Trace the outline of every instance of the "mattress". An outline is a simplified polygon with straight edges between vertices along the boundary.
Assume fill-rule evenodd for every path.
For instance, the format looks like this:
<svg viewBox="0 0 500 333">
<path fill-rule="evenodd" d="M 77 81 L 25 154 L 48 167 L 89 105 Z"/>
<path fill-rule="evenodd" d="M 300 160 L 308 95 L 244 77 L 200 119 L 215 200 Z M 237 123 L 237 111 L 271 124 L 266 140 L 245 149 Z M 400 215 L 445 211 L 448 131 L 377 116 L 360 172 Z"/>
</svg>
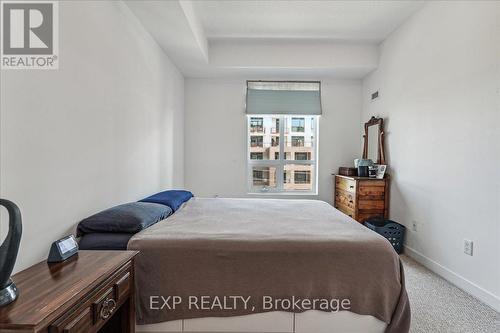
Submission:
<svg viewBox="0 0 500 333">
<path fill-rule="evenodd" d="M 272 312 L 230 317 L 214 317 L 190 319 L 164 322 L 156 324 L 144 325 L 136 325 L 136 333 L 179 333 L 183 332 L 198 333 L 219 333 L 223 332 L 240 333 L 269 333 L 273 332 L 286 333 L 330 333 L 334 332 L 347 333 L 383 333 L 387 326 L 387 324 L 371 316 L 365 315 L 359 315 L 349 311 L 344 311 L 336 313 L 331 313 L 311 310 L 303 313 L 276 312 Z"/>
<path fill-rule="evenodd" d="M 303 312 L 311 309 L 330 312 L 347 310 L 357 314 L 372 316 L 388 324 L 386 332 L 407 332 L 409 328 L 410 312 L 404 281 L 403 269 L 398 256 L 386 239 L 366 228 L 324 202 L 311 200 L 193 198 L 173 216 L 133 236 L 128 243 L 128 249 L 141 251 L 135 260 L 136 270 L 138 324 L 149 324 L 180 319 L 237 316 L 274 311 Z M 317 299 L 340 303 L 346 299 L 349 307 L 289 307 L 297 299 L 310 304 Z M 231 297 L 247 298 L 249 306 L 235 306 L 223 307 Z M 197 301 L 205 297 L 210 306 L 204 307 Z M 180 301 L 172 307 L 172 298 Z"/>
</svg>

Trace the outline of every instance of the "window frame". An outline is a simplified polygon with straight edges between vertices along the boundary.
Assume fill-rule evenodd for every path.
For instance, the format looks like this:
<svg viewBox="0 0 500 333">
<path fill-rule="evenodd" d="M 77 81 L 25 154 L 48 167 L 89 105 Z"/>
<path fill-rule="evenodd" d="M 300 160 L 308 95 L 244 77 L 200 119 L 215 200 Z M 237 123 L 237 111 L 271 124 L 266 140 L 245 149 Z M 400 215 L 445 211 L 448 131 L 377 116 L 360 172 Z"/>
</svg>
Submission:
<svg viewBox="0 0 500 333">
<path fill-rule="evenodd" d="M 246 118 L 246 163 L 247 185 L 247 194 L 256 195 L 318 195 L 318 172 L 319 150 L 319 129 L 320 115 L 270 114 L 249 114 Z M 313 133 L 314 137 L 314 160 L 285 160 L 285 124 L 284 117 L 296 118 L 305 117 L 310 117 L 314 118 L 314 125 L 315 129 Z M 280 159 L 276 160 L 269 159 L 259 160 L 254 160 L 250 159 L 251 140 L 252 133 L 250 131 L 250 117 L 272 117 L 279 118 L 279 153 Z M 310 165 L 313 167 L 314 175 L 311 179 L 311 191 L 299 190 L 284 190 L 284 177 L 285 173 L 284 166 L 288 164 L 303 165 Z M 253 183 L 253 167 L 276 167 L 276 187 L 259 190 L 254 188 Z"/>
</svg>

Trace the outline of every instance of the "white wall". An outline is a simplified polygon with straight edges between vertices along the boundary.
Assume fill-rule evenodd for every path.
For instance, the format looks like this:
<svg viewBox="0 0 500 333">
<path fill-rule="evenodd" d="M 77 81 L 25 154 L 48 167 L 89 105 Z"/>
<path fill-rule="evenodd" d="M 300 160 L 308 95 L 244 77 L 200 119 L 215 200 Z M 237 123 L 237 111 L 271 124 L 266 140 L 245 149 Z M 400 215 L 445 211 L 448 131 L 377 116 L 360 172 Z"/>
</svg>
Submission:
<svg viewBox="0 0 500 333">
<path fill-rule="evenodd" d="M 395 32 L 382 44 L 379 68 L 363 81 L 363 120 L 375 115 L 386 117 L 387 147 L 392 177 L 391 218 L 410 227 L 413 221 L 417 221 L 417 232 L 409 231 L 407 235 L 408 253 L 448 279 L 500 310 L 500 178 L 499 174 L 500 160 L 500 63 L 500 2 L 431 2 Z M 463 253 L 463 239 L 474 240 L 474 256 L 470 257 Z M 380 90 L 380 100 L 369 102 L 370 93 Z"/>
<path fill-rule="evenodd" d="M 53 71 L 20 70 L 1 72 L 1 125 L 0 186 L 1 196 L 14 201 L 20 206 L 23 218 L 23 237 L 16 270 L 24 268 L 46 257 L 51 242 L 73 231 L 77 222 L 88 215 L 117 204 L 136 200 L 164 188 L 183 186 L 183 77 L 123 3 L 111 1 L 79 2 L 60 2 L 60 69 Z M 6 231 L 6 222 L 2 221 L 2 231 Z"/>
<path fill-rule="evenodd" d="M 199 196 L 243 197 L 247 196 L 246 157 L 246 124 L 245 105 L 246 83 L 245 79 L 185 79 L 185 186 Z M 323 114 L 320 118 L 319 127 L 319 161 L 318 196 L 306 196 L 312 199 L 319 199 L 332 203 L 333 185 L 331 173 L 337 171 L 339 166 L 352 165 L 353 159 L 360 156 L 361 137 L 359 131 L 361 108 L 361 81 L 322 81 L 322 96 Z"/>
</svg>

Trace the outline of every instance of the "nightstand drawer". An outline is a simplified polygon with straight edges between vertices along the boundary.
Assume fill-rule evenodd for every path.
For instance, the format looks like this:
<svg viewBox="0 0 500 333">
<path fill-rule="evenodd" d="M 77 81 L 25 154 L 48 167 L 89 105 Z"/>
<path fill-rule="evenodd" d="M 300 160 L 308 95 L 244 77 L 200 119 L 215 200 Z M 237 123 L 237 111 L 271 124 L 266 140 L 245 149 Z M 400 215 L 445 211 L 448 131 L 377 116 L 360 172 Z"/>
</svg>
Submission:
<svg viewBox="0 0 500 333">
<path fill-rule="evenodd" d="M 117 298 L 115 294 L 115 289 L 110 287 L 106 292 L 93 302 L 92 308 L 93 320 L 93 324 L 101 324 L 107 321 L 114 313 L 118 307 L 118 302 Z"/>
<path fill-rule="evenodd" d="M 119 309 L 123 302 L 131 296 L 131 273 L 132 265 L 129 263 L 125 265 L 97 287 L 95 292 L 82 304 L 76 309 L 71 311 L 70 315 L 64 316 L 56 320 L 49 328 L 49 333 L 73 333 L 94 332 L 101 328 Z"/>
<path fill-rule="evenodd" d="M 101 290 L 94 298 L 93 296 L 92 307 L 93 323 L 96 325 L 100 325 L 105 323 L 117 310 L 123 301 L 129 296 L 130 288 L 130 278 L 131 274 L 130 267 L 126 267 L 126 268 L 114 276 Z"/>
<path fill-rule="evenodd" d="M 64 323 L 63 325 L 62 333 L 81 333 L 88 332 L 92 325 L 92 321 L 91 308 L 87 307 L 73 318 L 70 319 L 68 323 Z M 51 333 L 53 330 L 51 328 Z"/>
<path fill-rule="evenodd" d="M 134 265 L 134 257 L 139 253 L 135 251 L 97 251 L 80 250 L 76 256 L 64 261 L 49 264 L 44 260 L 14 275 L 13 278 L 22 294 L 17 300 L 8 306 L 0 308 L 0 332 L 45 333 L 131 333 L 135 332 Z"/>
<path fill-rule="evenodd" d="M 127 297 L 130 291 L 131 285 L 131 272 L 127 270 L 124 274 L 119 277 L 117 282 L 114 285 L 116 295 L 119 301 L 122 301 L 123 298 Z"/>
</svg>

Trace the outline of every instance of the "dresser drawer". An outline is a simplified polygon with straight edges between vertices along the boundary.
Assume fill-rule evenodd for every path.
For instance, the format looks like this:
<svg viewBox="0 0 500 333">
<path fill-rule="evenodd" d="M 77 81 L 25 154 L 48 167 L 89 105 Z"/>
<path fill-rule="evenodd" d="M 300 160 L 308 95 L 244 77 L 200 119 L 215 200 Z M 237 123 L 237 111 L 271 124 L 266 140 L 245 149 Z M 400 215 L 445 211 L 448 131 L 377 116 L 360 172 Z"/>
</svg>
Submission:
<svg viewBox="0 0 500 333">
<path fill-rule="evenodd" d="M 360 198 L 363 197 L 364 199 L 371 200 L 383 200 L 385 195 L 385 183 L 383 182 L 374 181 L 370 182 L 366 181 L 361 181 L 359 185 L 359 194 Z"/>
<path fill-rule="evenodd" d="M 337 204 L 336 207 L 338 210 L 352 218 L 355 219 L 355 210 L 351 208 L 345 206 L 341 204 Z"/>
<path fill-rule="evenodd" d="M 366 221 L 367 219 L 372 218 L 384 218 L 384 211 L 380 211 L 378 212 L 362 212 L 358 214 L 357 219 L 358 221 L 362 223 Z"/>
<path fill-rule="evenodd" d="M 335 208 L 361 223 L 372 217 L 379 217 L 388 218 L 389 206 L 389 192 L 390 188 L 389 177 L 382 179 L 377 179 L 365 177 L 351 177 L 335 175 L 334 181 L 335 191 L 333 200 Z"/>
<path fill-rule="evenodd" d="M 336 193 L 336 197 L 335 200 L 336 204 L 345 206 L 351 209 L 355 209 L 355 201 L 356 196 L 355 193 L 349 192 L 343 190 L 337 189 Z"/>
<path fill-rule="evenodd" d="M 358 208 L 361 210 L 379 210 L 383 211 L 385 206 L 385 202 L 382 200 L 365 200 L 361 198 L 359 198 L 358 204 Z"/>
<path fill-rule="evenodd" d="M 353 179 L 346 178 L 340 177 L 336 177 L 336 188 L 345 191 L 354 193 L 356 190 L 356 181 Z"/>
</svg>

